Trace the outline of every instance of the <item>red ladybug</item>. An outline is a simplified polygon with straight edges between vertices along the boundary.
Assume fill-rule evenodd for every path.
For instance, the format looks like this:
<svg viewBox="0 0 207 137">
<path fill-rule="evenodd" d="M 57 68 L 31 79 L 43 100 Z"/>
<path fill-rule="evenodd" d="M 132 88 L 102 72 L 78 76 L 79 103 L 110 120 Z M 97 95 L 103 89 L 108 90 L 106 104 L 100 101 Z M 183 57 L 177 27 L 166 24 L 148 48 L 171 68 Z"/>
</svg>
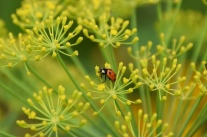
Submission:
<svg viewBox="0 0 207 137">
<path fill-rule="evenodd" d="M 108 77 L 110 81 L 111 80 L 113 82 L 115 82 L 116 78 L 116 76 L 115 72 L 111 69 L 105 68 L 101 68 L 99 71 L 100 75 L 101 73 L 101 79 L 104 74 L 105 76 L 105 78 L 103 82 L 107 81 L 106 80 L 106 77 Z"/>
</svg>

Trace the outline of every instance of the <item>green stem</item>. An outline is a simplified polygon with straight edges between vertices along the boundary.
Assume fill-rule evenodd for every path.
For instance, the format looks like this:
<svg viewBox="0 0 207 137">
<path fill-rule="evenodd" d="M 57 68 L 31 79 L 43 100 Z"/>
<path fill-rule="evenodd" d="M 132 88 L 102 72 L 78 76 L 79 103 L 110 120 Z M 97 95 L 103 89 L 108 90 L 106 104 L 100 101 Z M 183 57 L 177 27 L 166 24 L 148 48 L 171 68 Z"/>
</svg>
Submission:
<svg viewBox="0 0 207 137">
<path fill-rule="evenodd" d="M 145 88 L 146 87 L 140 87 L 139 89 L 141 90 L 139 91 L 142 101 L 143 110 L 151 116 L 152 114 L 152 108 L 151 104 L 150 91 Z M 131 29 L 136 28 L 138 28 L 137 21 L 138 19 L 137 18 L 136 9 L 134 9 L 134 10 L 131 17 L 130 21 Z M 137 59 L 138 57 L 136 53 L 139 49 L 139 43 L 137 43 L 139 42 L 135 43 L 132 45 L 132 49 L 133 53 L 136 57 Z M 141 68 L 139 62 L 140 61 L 136 61 L 136 64 L 135 64 L 138 69 L 141 70 Z M 138 36 L 138 32 L 137 31 L 135 35 Z"/>
<path fill-rule="evenodd" d="M 183 101 L 181 100 L 178 105 L 178 106 L 173 105 L 172 108 L 177 107 L 176 115 L 174 116 L 174 112 L 171 113 L 171 117 L 174 117 L 174 118 L 171 123 L 173 123 L 172 129 L 174 130 L 175 129 L 178 127 L 177 124 L 178 123 L 180 123 L 178 122 L 182 119 L 180 119 L 180 115 L 183 111 L 182 112 Z M 177 104 L 176 103 L 176 101 L 174 101 L 178 98 L 175 98 L 173 103 L 173 100 L 171 103 Z"/>
<path fill-rule="evenodd" d="M 199 114 L 195 114 L 197 115 L 197 117 L 194 121 L 193 119 L 194 123 L 195 124 L 191 124 L 193 125 L 189 130 L 189 132 L 185 135 L 188 136 L 194 136 L 194 135 L 202 125 L 206 122 L 207 118 L 207 114 L 206 116 L 207 110 L 207 104 L 205 104 L 205 105 Z"/>
<path fill-rule="evenodd" d="M 115 49 L 111 46 L 108 46 L 107 51 L 108 49 L 108 55 L 110 55 L 110 57 L 111 63 L 109 64 L 112 64 L 113 69 L 116 70 L 117 70 L 117 63 L 113 49 Z"/>
<path fill-rule="evenodd" d="M 151 103 L 150 92 L 148 89 L 147 93 L 145 89 L 145 87 L 140 87 L 139 89 L 141 90 L 139 91 L 142 102 L 143 110 L 147 112 L 150 115 L 152 115 L 152 108 Z M 133 11 L 133 12 L 130 19 L 130 25 L 131 29 L 136 28 L 138 29 L 137 18 L 136 7 Z M 136 56 L 137 59 L 138 57 L 136 53 L 139 49 L 139 42 L 137 42 L 133 44 L 132 47 L 133 54 Z M 137 60 L 135 64 L 136 66 L 139 70 L 141 69 L 140 66 L 139 62 Z M 132 117 L 133 119 L 133 123 L 132 121 L 133 127 L 136 127 L 135 119 L 136 118 Z M 139 134 L 138 131 L 137 127 L 135 131 L 136 134 L 137 132 L 137 136 Z M 133 35 L 138 36 L 138 31 Z M 145 94 L 146 92 L 147 94 Z"/>
<path fill-rule="evenodd" d="M 48 82 L 37 73 L 33 67 L 31 67 L 27 62 L 26 64 L 28 68 L 30 72 L 31 70 L 32 75 L 33 73 L 35 77 L 39 79 L 39 80 L 45 84 L 45 86 L 50 87 L 48 88 L 53 88 L 54 89 Z M 56 91 L 55 91 L 56 93 L 58 92 Z"/>
<path fill-rule="evenodd" d="M 169 45 L 169 41 L 173 31 L 175 22 L 176 22 L 176 18 L 178 13 L 180 9 L 182 4 L 182 0 L 177 4 L 177 5 L 175 9 L 173 18 L 169 25 L 167 26 L 167 30 L 165 31 L 164 32 L 166 40 L 166 45 Z"/>
<path fill-rule="evenodd" d="M 161 3 L 158 3 L 156 7 L 158 8 L 156 8 L 157 12 L 158 19 L 160 22 L 160 26 L 162 27 L 163 26 L 162 23 L 163 25 L 162 18 L 162 12 Z M 162 30 L 163 30 L 163 29 L 162 28 Z"/>
<path fill-rule="evenodd" d="M 57 56 L 60 63 L 64 70 L 67 74 L 69 78 L 75 86 L 79 91 L 82 91 L 80 86 L 79 85 L 79 84 L 76 80 L 72 75 L 71 73 L 66 66 L 64 62 L 58 52 L 57 55 Z M 97 110 L 97 109 L 93 103 L 92 101 L 91 103 L 91 101 L 87 96 L 85 92 L 82 92 L 85 99 L 91 104 L 93 109 L 96 110 Z"/>
<path fill-rule="evenodd" d="M 195 47 L 194 45 L 194 49 L 195 49 L 193 52 L 192 57 L 192 61 L 195 61 L 193 62 L 197 61 L 201 50 L 203 41 L 204 41 L 207 28 L 207 10 L 206 12 L 205 25 L 203 26 L 199 37 L 198 36 L 198 41 L 197 42 Z"/>
<path fill-rule="evenodd" d="M 198 99 L 197 99 L 193 106 L 192 107 L 190 113 L 188 113 L 186 120 L 185 120 L 183 124 L 182 122 L 182 128 L 179 129 L 179 134 L 178 132 L 177 136 L 182 136 L 182 135 L 190 121 L 194 113 L 195 113 L 198 106 L 202 99 L 202 97 Z"/>
<path fill-rule="evenodd" d="M 161 100 L 160 99 L 159 93 L 157 90 L 156 101 L 156 105 L 157 119 L 163 119 L 163 110 L 164 102 Z M 157 129 L 157 133 L 163 132 L 162 131 L 162 127 L 158 127 Z M 161 90 L 160 92 L 162 92 Z"/>
<path fill-rule="evenodd" d="M 11 81 L 15 84 L 19 86 L 17 87 L 19 87 L 28 94 L 31 95 L 30 89 L 31 90 L 27 85 L 28 84 L 24 84 L 18 77 L 13 75 L 12 73 L 5 69 L 2 69 L 2 71 L 9 79 Z"/>
<path fill-rule="evenodd" d="M 112 65 L 112 69 L 117 70 L 117 64 L 116 59 L 113 52 L 113 47 L 112 46 L 108 46 L 105 48 L 100 47 L 100 50 L 104 58 L 107 62 L 108 63 L 111 65 Z"/>
<path fill-rule="evenodd" d="M 78 67 L 78 68 L 81 72 L 83 75 L 87 74 L 86 69 L 85 70 L 82 64 L 78 58 L 77 57 L 73 57 L 71 58 L 73 62 L 74 62 L 76 67 Z M 67 49 L 67 52 L 70 54 L 74 53 L 73 52 L 73 50 L 74 49 L 71 48 Z"/>
<path fill-rule="evenodd" d="M 0 135 L 3 137 L 17 137 L 13 135 L 11 135 L 2 131 L 0 131 Z"/>
<path fill-rule="evenodd" d="M 15 92 L 14 89 L 12 89 L 8 87 L 4 84 L 1 82 L 0 83 L 0 87 L 2 87 L 5 91 L 6 92 L 10 94 L 25 104 L 27 104 L 27 102 L 26 102 L 24 97 L 23 99 L 23 97 L 18 94 L 20 93 Z"/>
<path fill-rule="evenodd" d="M 58 126 L 61 130 L 69 136 L 72 137 L 78 137 L 71 131 L 67 132 L 62 126 Z M 78 134 L 77 132 L 76 134 Z"/>
</svg>

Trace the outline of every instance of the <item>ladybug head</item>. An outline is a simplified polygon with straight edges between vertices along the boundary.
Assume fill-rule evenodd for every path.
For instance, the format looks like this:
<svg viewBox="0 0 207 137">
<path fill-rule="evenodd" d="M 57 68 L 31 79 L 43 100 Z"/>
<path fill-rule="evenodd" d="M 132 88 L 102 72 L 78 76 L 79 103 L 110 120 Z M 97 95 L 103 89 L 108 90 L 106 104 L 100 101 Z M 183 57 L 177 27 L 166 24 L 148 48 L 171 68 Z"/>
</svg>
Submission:
<svg viewBox="0 0 207 137">
<path fill-rule="evenodd" d="M 104 74 L 105 74 L 107 73 L 107 69 L 105 68 L 101 68 L 100 70 L 99 68 L 99 73 Z"/>
</svg>

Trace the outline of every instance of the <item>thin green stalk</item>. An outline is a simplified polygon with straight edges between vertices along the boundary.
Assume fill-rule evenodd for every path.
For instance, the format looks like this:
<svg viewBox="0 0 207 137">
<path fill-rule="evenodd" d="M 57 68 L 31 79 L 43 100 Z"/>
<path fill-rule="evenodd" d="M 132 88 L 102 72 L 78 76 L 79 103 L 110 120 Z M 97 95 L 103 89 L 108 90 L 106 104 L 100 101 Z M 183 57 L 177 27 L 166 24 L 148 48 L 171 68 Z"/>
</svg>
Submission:
<svg viewBox="0 0 207 137">
<path fill-rule="evenodd" d="M 37 73 L 33 67 L 31 67 L 28 63 L 26 64 L 29 70 L 30 72 L 31 70 L 32 75 L 33 73 L 36 78 L 37 78 L 46 85 L 46 86 L 54 89 L 47 81 L 38 74 L 38 71 Z M 57 94 L 57 91 L 54 92 Z"/>
<path fill-rule="evenodd" d="M 146 92 L 145 87 L 140 87 L 139 89 L 141 90 L 139 91 L 142 102 L 142 104 L 144 111 L 148 111 L 147 112 L 151 117 L 152 113 L 152 108 L 151 103 L 150 92 L 148 89 Z M 137 20 L 138 22 L 137 16 L 137 12 L 136 8 L 135 8 L 132 13 L 130 20 L 130 25 L 131 29 L 136 28 L 138 28 L 138 25 Z M 137 56 L 136 52 L 139 50 L 139 42 L 137 42 L 133 44 L 132 47 L 133 54 Z M 137 60 L 135 64 L 136 66 L 139 70 L 141 69 L 138 61 Z M 135 125 L 136 125 L 134 116 L 132 117 L 133 119 L 133 127 L 136 127 Z M 137 128 L 136 128 L 135 133 L 137 133 L 138 136 L 139 133 L 137 132 L 139 132 Z M 133 35 L 138 36 L 138 31 Z"/>
<path fill-rule="evenodd" d="M 181 105 L 185 107 L 183 109 L 182 107 L 182 112 L 180 113 L 177 114 L 180 116 L 180 119 L 179 123 L 182 127 L 183 123 L 181 122 L 183 118 L 184 120 L 186 116 L 185 114 L 187 113 L 182 113 L 184 112 L 188 112 L 190 104 L 192 101 L 193 100 L 187 100 L 185 103 L 185 105 Z M 178 126 L 177 125 L 177 127 L 178 127 Z"/>
<path fill-rule="evenodd" d="M 163 25 L 162 18 L 162 12 L 161 3 L 159 3 L 155 6 L 158 8 L 156 8 L 158 19 L 160 22 L 160 26 L 162 27 L 163 26 L 162 23 Z"/>
<path fill-rule="evenodd" d="M 110 57 L 106 54 L 107 52 L 106 53 L 106 48 L 100 47 L 99 48 L 100 50 L 102 55 L 106 62 L 110 63 L 111 61 L 110 62 Z"/>
<path fill-rule="evenodd" d="M 173 18 L 171 22 L 169 22 L 169 23 L 166 28 L 167 28 L 167 30 L 163 30 L 165 29 L 161 27 L 166 25 L 163 25 L 162 15 L 163 17 L 162 12 L 161 3 L 158 3 L 157 6 L 157 15 L 160 22 L 161 32 L 163 32 L 165 35 L 166 46 L 167 45 L 169 44 L 169 41 L 173 31 L 174 26 L 176 19 L 176 17 L 180 9 L 182 4 L 182 0 L 177 4 L 177 5 L 175 9 Z M 168 9 L 167 7 L 167 11 L 168 13 L 171 9 L 171 5 L 167 5 Z M 171 2 L 167 4 L 172 4 Z"/>
<path fill-rule="evenodd" d="M 198 130 L 207 120 L 207 115 L 206 117 L 207 109 L 207 105 L 206 103 L 202 110 L 201 111 L 197 116 L 198 117 L 194 120 L 194 124 L 191 125 L 193 125 L 189 130 L 189 132 L 185 135 L 188 136 L 194 136 L 194 135 Z"/>
<path fill-rule="evenodd" d="M 174 116 L 174 111 L 172 114 L 171 112 L 171 116 L 173 116 L 175 117 L 174 118 L 171 123 L 173 123 L 172 128 L 173 130 L 177 128 L 179 126 L 177 124 L 180 120 L 180 115 L 183 111 L 182 112 L 183 101 L 181 100 L 177 106 L 173 105 L 175 106 L 171 106 L 173 107 L 177 107 L 176 111 L 176 115 L 175 116 Z M 174 102 L 171 102 L 175 104 L 176 102 L 177 97 L 176 99 L 175 97 Z"/>
<path fill-rule="evenodd" d="M 107 62 L 108 63 L 112 65 L 112 69 L 117 70 L 117 63 L 115 59 L 115 57 L 113 51 L 113 47 L 111 46 L 107 46 L 106 48 L 100 47 L 100 50 L 104 58 Z"/>
<path fill-rule="evenodd" d="M 195 61 L 193 62 L 197 61 L 198 58 L 201 50 L 203 41 L 204 41 L 207 28 L 207 10 L 206 12 L 205 25 L 203 26 L 201 32 L 200 33 L 200 37 L 199 35 L 198 40 L 196 44 L 196 48 L 194 45 L 195 49 L 193 52 L 192 57 L 192 61 Z"/>
<path fill-rule="evenodd" d="M 114 102 L 118 108 L 118 111 L 119 109 L 123 118 L 125 117 L 124 114 L 124 113 L 121 108 L 119 104 L 119 102 L 118 104 L 116 100 L 114 100 Z"/>
<path fill-rule="evenodd" d="M 0 135 L 3 137 L 18 137 L 4 132 L 2 131 L 0 131 Z"/>
<path fill-rule="evenodd" d="M 198 106 L 202 99 L 202 97 L 198 99 L 197 99 L 193 106 L 192 107 L 190 113 L 188 113 L 188 115 L 185 121 L 183 121 L 185 122 L 181 124 L 183 125 L 182 128 L 179 129 L 179 134 L 178 132 L 177 136 L 182 136 L 183 133 L 189 123 L 189 121 L 190 121 Z"/>
<path fill-rule="evenodd" d="M 18 77 L 13 75 L 12 73 L 5 69 L 0 70 L 9 78 L 9 80 L 13 82 L 15 84 L 19 86 L 17 87 L 19 87 L 28 94 L 32 95 L 31 94 L 30 90 L 31 90 L 26 84 L 21 81 L 20 80 Z"/>
<path fill-rule="evenodd" d="M 66 132 L 66 131 L 62 126 L 58 126 L 61 130 L 69 136 L 72 137 L 77 137 L 73 132 L 73 131 Z"/>
<path fill-rule="evenodd" d="M 73 57 L 71 58 L 75 65 L 81 72 L 83 75 L 87 74 L 86 70 L 83 66 L 79 59 L 77 57 Z M 72 48 L 68 48 L 66 51 L 70 54 L 74 53 L 73 52 L 73 49 Z"/>
<path fill-rule="evenodd" d="M 151 107 L 150 94 L 145 94 L 146 92 L 145 93 L 145 88 L 143 87 L 138 88 L 141 90 L 139 91 L 142 101 L 143 110 L 146 111 L 148 111 L 146 112 L 150 115 L 152 114 L 151 109 L 152 111 Z M 131 29 L 136 28 L 138 28 L 137 20 L 138 20 L 137 18 L 136 9 L 134 9 L 130 19 L 130 25 Z M 132 50 L 134 55 L 137 55 L 136 52 L 137 51 L 139 50 L 139 43 L 137 42 L 138 43 L 134 43 L 132 46 Z M 135 64 L 136 66 L 139 70 L 141 69 L 138 61 L 137 60 Z M 135 35 L 138 36 L 138 32 L 137 31 Z"/>
<path fill-rule="evenodd" d="M 111 46 L 108 46 L 107 49 L 108 54 L 110 57 L 111 62 L 112 66 L 114 69 L 115 70 L 117 70 L 117 62 L 114 54 L 114 50 L 112 49 L 115 49 Z"/>
<path fill-rule="evenodd" d="M 12 89 L 7 86 L 1 82 L 0 83 L 0 87 L 2 87 L 5 91 L 6 92 L 10 94 L 25 104 L 27 104 L 27 102 L 26 102 L 24 97 L 23 99 L 23 97 L 18 94 L 20 93 L 15 92 L 14 89 Z"/>
<path fill-rule="evenodd" d="M 172 20 L 168 26 L 167 25 L 167 30 L 163 32 L 165 32 L 166 44 L 167 46 L 169 43 L 169 41 L 173 31 L 175 22 L 176 22 L 176 17 L 180 9 L 182 4 L 182 0 L 176 5 L 176 7 L 174 13 L 173 19 Z"/>
<path fill-rule="evenodd" d="M 163 119 L 163 112 L 164 102 L 161 101 L 163 100 L 160 100 L 159 92 L 157 92 L 156 99 L 156 105 L 157 119 Z M 157 133 L 163 132 L 162 131 L 162 127 L 158 127 L 157 129 Z"/>
</svg>

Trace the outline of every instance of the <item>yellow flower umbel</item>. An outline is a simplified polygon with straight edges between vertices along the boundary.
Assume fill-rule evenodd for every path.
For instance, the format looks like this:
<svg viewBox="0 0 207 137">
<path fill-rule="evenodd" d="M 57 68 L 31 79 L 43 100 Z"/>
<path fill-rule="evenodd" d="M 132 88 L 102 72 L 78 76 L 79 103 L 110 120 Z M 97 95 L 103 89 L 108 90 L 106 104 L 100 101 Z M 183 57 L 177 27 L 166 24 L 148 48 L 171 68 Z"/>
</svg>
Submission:
<svg viewBox="0 0 207 137">
<path fill-rule="evenodd" d="M 131 112 L 128 112 L 126 116 L 125 115 L 125 120 L 126 124 L 120 125 L 120 123 L 119 121 L 115 121 L 115 127 L 118 131 L 123 137 L 140 137 L 161 136 L 169 137 L 173 136 L 173 133 L 171 132 L 167 133 L 168 124 L 167 123 L 163 124 L 163 121 L 160 119 L 157 120 L 157 114 L 155 113 L 149 118 L 148 114 L 144 114 L 143 116 L 143 112 L 141 108 L 138 112 L 138 120 L 136 125 L 132 124 L 132 116 Z M 161 128 L 162 129 L 158 132 L 157 128 Z M 137 131 L 138 129 L 138 133 Z"/>
<path fill-rule="evenodd" d="M 54 19 L 53 16 L 49 16 L 49 18 L 43 22 L 39 23 L 38 22 L 32 30 L 27 29 L 27 31 L 28 35 L 30 35 L 29 39 L 31 42 L 32 48 L 35 50 L 40 51 L 44 54 L 43 57 L 39 57 L 39 59 L 40 59 L 46 56 L 50 53 L 52 53 L 52 56 L 55 57 L 57 56 L 57 52 L 59 52 L 65 55 L 70 56 L 76 56 L 78 55 L 78 51 L 75 51 L 71 54 L 66 53 L 61 50 L 63 50 L 71 47 L 72 46 L 77 45 L 84 39 L 81 37 L 79 37 L 76 41 L 75 43 L 70 43 L 70 40 L 74 37 L 79 34 L 82 29 L 82 27 L 81 25 L 77 26 L 73 31 L 68 30 L 72 27 L 73 22 L 72 20 L 68 22 L 67 17 L 58 17 Z"/>
<path fill-rule="evenodd" d="M 168 61 L 167 58 L 163 58 L 162 63 L 160 60 L 156 60 L 156 57 L 153 55 L 151 58 L 151 60 L 152 64 L 148 64 L 149 61 L 147 60 L 140 60 L 141 67 L 141 71 L 137 69 L 133 70 L 133 65 L 131 62 L 129 65 L 130 70 L 132 71 L 136 71 L 137 75 L 138 73 L 139 81 L 139 85 L 141 85 L 143 84 L 148 86 L 151 91 L 158 91 L 160 100 L 166 100 L 166 93 L 174 96 L 175 95 L 180 95 L 181 93 L 185 88 L 182 88 L 178 86 L 180 83 L 186 79 L 186 77 L 177 76 L 178 73 L 181 67 L 181 64 L 177 64 L 177 59 L 175 59 L 172 61 Z"/>
<path fill-rule="evenodd" d="M 60 0 L 39 0 L 24 0 L 22 3 L 21 8 L 20 8 L 16 10 L 16 14 L 12 14 L 13 23 L 19 26 L 23 29 L 28 28 L 32 28 L 35 26 L 36 22 L 41 22 L 48 18 L 51 14 L 52 15 L 56 17 L 57 17 L 58 13 L 59 15 L 63 8 L 63 6 L 59 4 Z"/>
<path fill-rule="evenodd" d="M 34 98 L 34 102 L 31 98 L 27 100 L 31 108 L 28 108 L 22 107 L 23 112 L 28 116 L 28 118 L 32 120 L 30 124 L 23 120 L 18 120 L 16 121 L 18 125 L 24 128 L 28 128 L 33 131 L 36 132 L 33 136 L 48 136 L 46 137 L 54 136 L 58 137 L 59 128 L 60 129 L 64 131 L 68 134 L 70 135 L 69 131 L 73 128 L 77 128 L 82 126 L 86 123 L 86 119 L 77 119 L 78 116 L 82 115 L 83 112 L 88 108 L 90 104 L 88 103 L 78 102 L 78 101 L 82 95 L 82 93 L 75 90 L 71 98 L 67 99 L 66 100 L 65 89 L 63 86 L 59 86 L 58 89 L 58 94 L 57 98 L 53 98 L 53 89 L 45 87 L 37 93 L 33 94 Z M 32 136 L 27 133 L 25 136 L 27 137 Z"/>
<path fill-rule="evenodd" d="M 185 40 L 186 38 L 185 36 L 181 36 L 179 40 L 175 38 L 172 41 L 172 45 L 167 45 L 165 41 L 165 36 L 162 32 L 160 35 L 161 43 L 156 46 L 157 51 L 155 52 L 154 53 L 152 49 L 151 51 L 152 45 L 153 43 L 150 41 L 148 41 L 147 45 L 141 46 L 138 51 L 135 51 L 133 55 L 132 51 L 132 47 L 128 47 L 128 52 L 132 58 L 133 58 L 139 61 L 142 60 L 150 60 L 152 55 L 157 56 L 161 54 L 162 55 L 165 57 L 166 57 L 171 60 L 177 58 L 182 55 L 186 53 L 188 51 L 193 47 L 193 45 L 190 41 L 187 45 L 184 45 Z"/>
<path fill-rule="evenodd" d="M 87 38 L 88 37 L 91 40 L 95 42 L 99 43 L 100 46 L 103 47 L 111 46 L 116 48 L 120 46 L 122 44 L 132 44 L 138 41 L 138 37 L 136 37 L 131 41 L 127 41 L 129 38 L 131 36 L 138 30 L 135 28 L 131 30 L 127 29 L 128 24 L 129 26 L 129 21 L 124 21 L 124 20 L 120 18 L 109 17 L 107 16 L 109 15 L 105 14 L 101 16 L 100 17 L 98 21 L 98 25 L 94 19 L 89 20 L 87 19 L 77 21 L 81 24 L 84 24 L 84 27 L 87 29 L 83 29 L 83 32 Z M 89 34 L 89 33 L 93 33 L 94 34 Z"/>
<path fill-rule="evenodd" d="M 193 47 L 193 43 L 189 42 L 185 47 L 184 44 L 186 38 L 185 36 L 181 36 L 179 40 L 174 38 L 172 41 L 172 45 L 170 46 L 165 43 L 165 36 L 162 32 L 160 35 L 161 43 L 161 45 L 158 45 L 158 51 L 162 46 L 163 50 L 162 54 L 168 58 L 172 60 L 173 59 L 177 58 L 181 55 L 185 53 Z"/>
<path fill-rule="evenodd" d="M 157 50 L 156 54 L 155 52 L 154 54 L 152 53 L 152 49 L 151 49 L 153 45 L 152 41 L 148 41 L 147 45 L 140 46 L 139 50 L 134 52 L 136 53 L 134 55 L 132 52 L 132 47 L 128 47 L 127 49 L 130 56 L 138 61 L 143 60 L 150 60 L 152 55 L 152 54 L 155 56 L 157 56 L 163 52 L 165 48 L 159 45 L 156 46 Z"/>
<path fill-rule="evenodd" d="M 132 101 L 129 99 L 128 99 L 126 95 L 131 93 L 139 86 L 128 86 L 136 82 L 136 81 L 138 77 L 133 71 L 131 74 L 128 78 L 124 77 L 123 76 L 126 70 L 126 66 L 123 66 L 123 63 L 121 62 L 118 67 L 118 71 L 116 75 L 116 80 L 114 83 L 110 81 L 109 86 L 107 80 L 104 84 L 103 81 L 101 84 L 101 80 L 97 85 L 94 81 L 93 82 L 89 76 L 84 77 L 89 81 L 89 82 L 92 88 L 88 88 L 83 84 L 81 84 L 81 87 L 86 91 L 89 98 L 99 100 L 102 106 L 99 110 L 99 111 L 94 113 L 94 115 L 98 114 L 106 105 L 107 107 L 107 103 L 111 101 L 113 102 L 114 108 L 117 115 L 120 115 L 122 110 L 120 109 L 121 105 L 128 105 L 141 103 L 141 100 L 139 99 L 135 100 L 137 101 Z M 96 74 L 100 79 L 99 67 L 96 66 L 95 68 Z M 105 68 L 110 68 L 110 65 L 106 63 L 105 66 Z"/>
<path fill-rule="evenodd" d="M 12 33 L 9 33 L 9 38 L 6 40 L 0 38 L 0 59 L 1 61 L 0 66 L 3 67 L 10 67 L 10 68 L 15 66 L 16 65 L 21 62 L 24 64 L 28 74 L 30 74 L 30 73 L 27 67 L 26 62 L 29 61 L 35 61 L 35 55 L 36 57 L 38 53 L 33 51 L 31 48 L 31 46 L 27 41 L 25 37 L 20 33 L 18 35 L 18 39 L 15 39 Z"/>
</svg>

